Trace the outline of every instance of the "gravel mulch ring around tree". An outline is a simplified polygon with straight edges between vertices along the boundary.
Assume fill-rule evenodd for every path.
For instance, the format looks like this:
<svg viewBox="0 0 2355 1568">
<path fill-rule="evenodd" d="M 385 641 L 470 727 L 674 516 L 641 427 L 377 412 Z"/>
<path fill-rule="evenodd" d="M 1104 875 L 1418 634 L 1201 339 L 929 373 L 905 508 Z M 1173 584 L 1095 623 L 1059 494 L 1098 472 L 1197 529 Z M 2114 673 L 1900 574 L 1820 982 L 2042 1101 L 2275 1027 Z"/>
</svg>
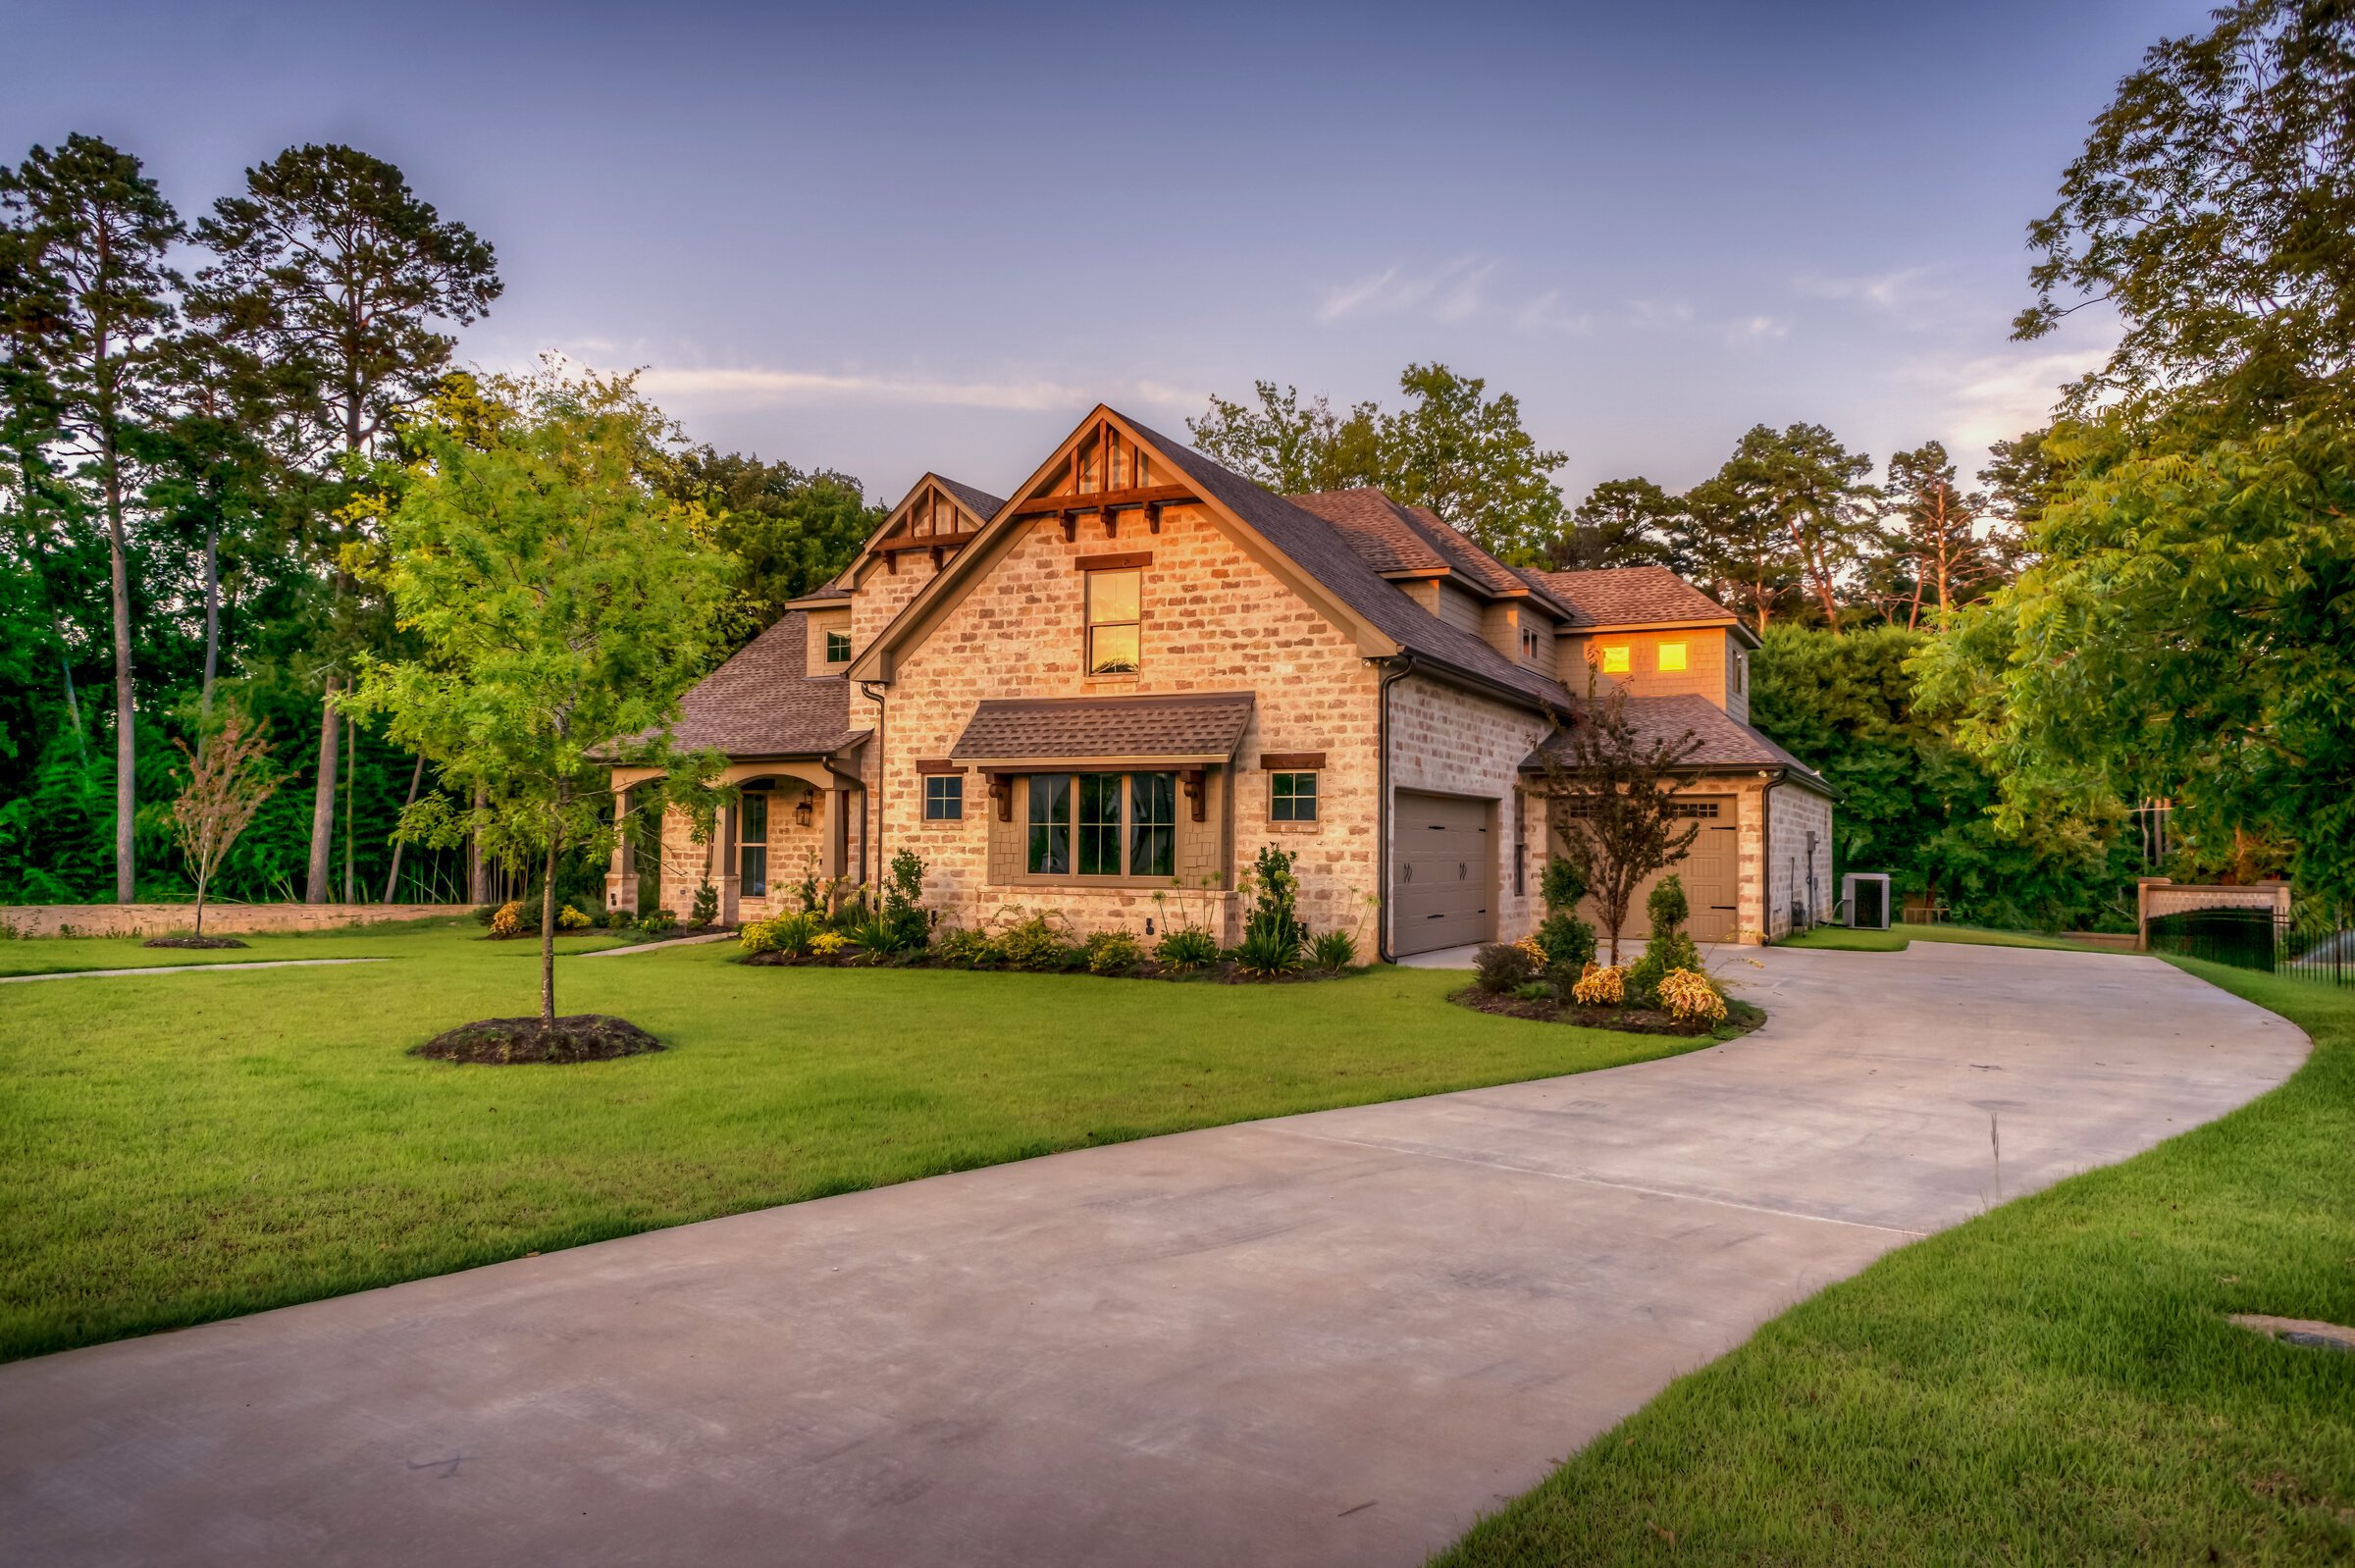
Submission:
<svg viewBox="0 0 2355 1568">
<path fill-rule="evenodd" d="M 1726 1019 L 1714 1025 L 1683 1023 L 1653 1009 L 1638 1007 L 1591 1007 L 1484 991 L 1475 984 L 1453 993 L 1448 1000 L 1476 1011 L 1539 1021 L 1568 1023 L 1586 1027 L 1626 1032 L 1733 1039 L 1757 1027 L 1767 1019 L 1764 1012 L 1753 1005 L 1728 998 Z"/>
<path fill-rule="evenodd" d="M 666 1049 L 654 1036 L 623 1019 L 602 1014 L 559 1017 L 548 1027 L 536 1017 L 482 1019 L 455 1027 L 413 1049 L 411 1054 L 448 1062 L 483 1065 L 566 1064 L 613 1059 Z"/>
<path fill-rule="evenodd" d="M 146 948 L 163 949 L 189 949 L 206 950 L 246 948 L 249 944 L 233 937 L 164 936 L 147 939 L 141 945 Z"/>
</svg>

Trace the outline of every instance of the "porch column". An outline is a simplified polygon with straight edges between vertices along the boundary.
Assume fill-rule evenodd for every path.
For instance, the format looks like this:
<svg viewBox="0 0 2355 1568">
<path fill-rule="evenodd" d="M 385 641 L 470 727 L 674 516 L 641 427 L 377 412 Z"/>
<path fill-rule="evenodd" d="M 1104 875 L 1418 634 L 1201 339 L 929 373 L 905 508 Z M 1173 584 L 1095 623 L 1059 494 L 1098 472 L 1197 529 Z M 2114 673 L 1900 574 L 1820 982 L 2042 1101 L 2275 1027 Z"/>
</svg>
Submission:
<svg viewBox="0 0 2355 1568">
<path fill-rule="evenodd" d="M 718 892 L 718 923 L 737 924 L 739 893 L 737 867 L 738 808 L 732 805 L 722 809 L 716 817 L 712 855 L 716 863 L 711 878 Z"/>
<path fill-rule="evenodd" d="M 633 791 L 625 790 L 616 792 L 615 842 L 605 883 L 607 897 L 605 907 L 608 913 L 627 911 L 634 915 L 638 908 L 638 883 L 634 840 L 629 821 Z"/>
</svg>

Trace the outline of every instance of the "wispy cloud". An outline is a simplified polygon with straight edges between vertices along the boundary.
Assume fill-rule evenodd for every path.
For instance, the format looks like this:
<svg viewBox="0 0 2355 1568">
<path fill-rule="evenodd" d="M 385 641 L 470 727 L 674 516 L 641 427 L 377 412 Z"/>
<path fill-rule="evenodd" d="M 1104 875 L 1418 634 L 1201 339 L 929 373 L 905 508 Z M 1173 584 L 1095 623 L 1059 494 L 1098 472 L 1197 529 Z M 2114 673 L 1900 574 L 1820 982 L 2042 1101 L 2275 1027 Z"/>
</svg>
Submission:
<svg viewBox="0 0 2355 1568">
<path fill-rule="evenodd" d="M 1466 255 L 1428 271 L 1416 272 L 1394 265 L 1358 279 L 1324 288 L 1315 312 L 1318 322 L 1330 323 L 1360 316 L 1392 315 L 1425 310 L 1438 319 L 1454 324 L 1478 315 L 1485 303 L 1483 287 L 1495 263 Z"/>
<path fill-rule="evenodd" d="M 1796 292 L 1808 297 L 1839 301 L 1851 301 L 1885 310 L 1920 303 L 1927 298 L 1944 292 L 1931 283 L 1933 269 L 1927 266 L 1913 266 L 1872 275 L 1850 277 L 1832 277 L 1811 273 L 1793 278 L 1791 286 Z"/>
<path fill-rule="evenodd" d="M 1513 324 L 1519 330 L 1526 332 L 1553 332 L 1584 334 L 1592 330 L 1596 319 L 1591 312 L 1573 312 L 1566 309 L 1559 289 L 1549 289 L 1525 303 L 1514 313 Z"/>
<path fill-rule="evenodd" d="M 1069 408 L 1121 397 L 1165 407 L 1199 402 L 1204 395 L 1161 382 L 1129 380 L 1089 385 L 1030 377 L 959 381 L 925 376 L 748 367 L 689 367 L 654 365 L 643 370 L 638 384 L 650 393 L 732 406 L 759 406 L 834 401 L 877 405 L 952 407 L 1014 411 Z"/>
<path fill-rule="evenodd" d="M 1725 325 L 1724 338 L 1730 347 L 1781 340 L 1789 335 L 1791 324 L 1787 318 L 1761 314 L 1738 319 Z"/>
<path fill-rule="evenodd" d="M 2101 364 L 2109 354 L 2108 344 L 2089 344 L 2063 350 L 1991 354 L 1954 363 L 1915 363 L 1900 378 L 1928 392 L 1942 410 L 1943 423 L 1952 444 L 1976 446 L 2011 438 L 2048 422 L 2062 387 Z"/>
</svg>

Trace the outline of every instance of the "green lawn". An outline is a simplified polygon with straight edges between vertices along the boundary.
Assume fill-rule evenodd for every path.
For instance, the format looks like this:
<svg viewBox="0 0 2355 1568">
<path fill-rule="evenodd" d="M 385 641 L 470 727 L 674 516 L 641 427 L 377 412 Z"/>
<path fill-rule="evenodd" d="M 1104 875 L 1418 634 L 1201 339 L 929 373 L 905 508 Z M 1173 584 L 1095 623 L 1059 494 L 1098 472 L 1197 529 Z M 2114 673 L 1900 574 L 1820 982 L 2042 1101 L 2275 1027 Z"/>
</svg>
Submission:
<svg viewBox="0 0 2355 1568">
<path fill-rule="evenodd" d="M 1857 929 L 1831 925 L 1817 926 L 1802 934 L 1779 941 L 1777 946 L 1845 951 L 1903 951 L 1911 941 L 2083 951 L 2114 951 L 2057 935 L 2015 932 L 1956 925 L 1895 923 L 1888 930 Z"/>
<path fill-rule="evenodd" d="M 1494 1019 L 1445 1002 L 1461 974 L 1391 968 L 1315 985 L 1250 987 L 1004 974 L 739 967 L 724 943 L 558 966 L 559 1008 L 626 1015 L 673 1046 L 662 1054 L 578 1067 L 450 1068 L 402 1054 L 434 1032 L 474 1018 L 527 1013 L 536 1005 L 536 943 L 485 943 L 470 922 L 255 941 L 245 958 L 376 956 L 392 962 L 344 967 L 49 981 L 0 986 L 0 1357 L 16 1357 L 364 1288 L 683 1222 L 1084 1145 L 1242 1120 L 1615 1066 L 1709 1043 Z M 0 956 L 101 967 L 159 957 L 130 941 L 0 943 Z"/>
<path fill-rule="evenodd" d="M 81 937 L 0 940 L 0 976 L 39 973 L 278 961 L 390 957 L 412 950 L 408 938 L 439 932 L 450 937 L 482 937 L 482 927 L 468 915 L 338 928 L 315 932 L 239 936 L 248 945 L 241 949 L 148 949 L 136 938 Z M 604 931 L 593 930 L 559 937 L 559 952 L 576 953 L 619 945 L 619 939 Z M 537 951 L 536 940 L 497 944 L 502 949 Z"/>
<path fill-rule="evenodd" d="M 1767 1324 L 1744 1347 L 1677 1383 L 1438 1559 L 1451 1568 L 1505 1564 L 2322 1563 L 2355 1557 L 2355 1355 L 2277 1344 L 2228 1325 L 2226 1314 L 2250 1311 L 2355 1324 L 2355 993 L 2186 961 L 2182 967 L 2296 1021 L 2318 1042 L 2312 1059 L 2288 1083 L 2238 1112 L 2119 1166 L 2087 1174 L 1904 1249 Z"/>
</svg>

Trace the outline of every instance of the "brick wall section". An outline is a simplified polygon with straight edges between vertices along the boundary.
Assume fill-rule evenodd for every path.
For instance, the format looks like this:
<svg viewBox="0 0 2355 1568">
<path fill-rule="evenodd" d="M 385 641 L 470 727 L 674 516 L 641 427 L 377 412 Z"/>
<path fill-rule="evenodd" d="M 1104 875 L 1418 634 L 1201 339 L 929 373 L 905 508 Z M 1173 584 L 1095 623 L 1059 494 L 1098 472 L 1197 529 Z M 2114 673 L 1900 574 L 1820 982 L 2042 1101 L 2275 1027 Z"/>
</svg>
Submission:
<svg viewBox="0 0 2355 1568">
<path fill-rule="evenodd" d="M 1826 798 L 1787 780 L 1775 787 L 1770 797 L 1771 860 L 1767 867 L 1767 930 L 1772 939 L 1792 934 L 1791 907 L 1795 898 L 1808 905 L 1815 922 L 1829 920 L 1838 893 L 1832 882 L 1831 829 L 1832 803 Z M 1816 834 L 1816 848 L 1811 867 L 1806 850 L 1808 832 Z M 1812 892 L 1807 888 L 1811 868 Z"/>
<path fill-rule="evenodd" d="M 265 904 L 208 903 L 204 918 L 206 935 L 275 934 L 469 914 L 473 905 L 410 904 Z M 12 928 L 19 937 L 75 936 L 145 936 L 184 934 L 193 927 L 193 902 L 185 904 L 113 904 L 0 907 L 0 924 Z"/>
<path fill-rule="evenodd" d="M 1316 930 L 1354 924 L 1375 887 L 1376 673 L 1342 633 L 1242 550 L 1197 507 L 1170 507 L 1157 534 L 1145 532 L 1132 512 L 1112 540 L 1095 518 L 1083 518 L 1073 542 L 1052 519 L 1032 524 L 921 644 L 903 652 L 889 693 L 885 742 L 877 749 L 884 856 L 912 847 L 928 862 L 927 899 L 961 922 L 1045 910 L 1060 911 L 1080 933 L 1113 925 L 1141 931 L 1145 918 L 1169 915 L 1175 896 L 1148 885 L 1042 885 L 992 877 L 988 853 L 992 808 L 981 775 L 968 774 L 964 821 L 924 823 L 916 759 L 947 758 L 978 702 L 988 699 L 1144 695 L 1184 691 L 1252 690 L 1258 700 L 1224 805 L 1222 871 L 1230 886 L 1262 843 L 1275 840 L 1297 852 L 1303 915 Z M 1090 680 L 1082 671 L 1083 575 L 1073 563 L 1081 555 L 1141 551 L 1154 554 L 1144 573 L 1140 671 L 1134 678 Z M 1277 833 L 1267 821 L 1267 783 L 1256 762 L 1261 751 L 1327 753 L 1320 823 Z M 1233 900 L 1221 898 L 1217 914 L 1222 941 L 1240 935 Z"/>
<path fill-rule="evenodd" d="M 1394 684 L 1389 697 L 1392 788 L 1496 801 L 1494 886 L 1497 890 L 1495 938 L 1509 941 L 1532 931 L 1543 911 L 1539 895 L 1543 835 L 1536 822 L 1516 823 L 1513 794 L 1520 781 L 1519 765 L 1551 730 L 1546 718 L 1517 706 L 1448 687 L 1422 675 L 1410 675 Z M 1525 895 L 1513 892 L 1512 848 L 1518 837 L 1530 846 Z"/>
</svg>

